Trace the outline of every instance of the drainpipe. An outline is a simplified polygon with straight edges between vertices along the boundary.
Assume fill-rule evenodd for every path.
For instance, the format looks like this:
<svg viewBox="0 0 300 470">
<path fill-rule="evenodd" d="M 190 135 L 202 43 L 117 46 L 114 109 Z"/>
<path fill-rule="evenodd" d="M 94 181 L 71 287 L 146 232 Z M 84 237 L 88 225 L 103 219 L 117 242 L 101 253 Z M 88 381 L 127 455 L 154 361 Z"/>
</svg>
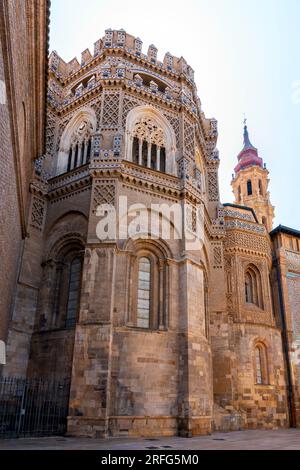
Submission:
<svg viewBox="0 0 300 470">
<path fill-rule="evenodd" d="M 283 297 L 283 293 L 280 262 L 279 264 L 278 260 L 276 256 L 274 263 L 277 275 L 278 288 L 280 308 L 280 313 L 282 329 L 281 333 L 282 337 L 283 352 L 286 365 L 287 391 L 288 407 L 289 415 L 290 427 L 295 428 L 296 423 L 295 400 L 293 386 L 291 367 L 289 351 L 288 338 L 286 323 L 286 314 Z"/>
</svg>

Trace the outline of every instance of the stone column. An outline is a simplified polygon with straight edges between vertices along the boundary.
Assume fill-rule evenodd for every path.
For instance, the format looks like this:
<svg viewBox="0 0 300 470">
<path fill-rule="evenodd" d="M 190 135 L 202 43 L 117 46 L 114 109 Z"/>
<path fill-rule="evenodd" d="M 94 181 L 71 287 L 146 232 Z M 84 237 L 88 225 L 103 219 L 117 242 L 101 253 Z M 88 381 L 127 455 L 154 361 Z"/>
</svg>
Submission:
<svg viewBox="0 0 300 470">
<path fill-rule="evenodd" d="M 164 318 L 164 309 L 165 305 L 164 300 L 164 261 L 160 259 L 159 266 L 159 327 L 160 331 L 165 329 Z"/>
<path fill-rule="evenodd" d="M 151 168 L 151 152 L 152 144 L 150 143 L 148 143 L 148 148 L 147 163 L 147 167 L 150 168 Z"/>
<path fill-rule="evenodd" d="M 205 334 L 204 276 L 203 275 L 202 266 L 189 259 L 185 259 L 182 263 L 180 273 L 180 347 L 179 375 L 178 426 L 179 435 L 186 437 L 190 437 L 198 435 L 205 435 L 211 433 L 212 427 L 213 397 L 212 374 L 212 364 L 210 347 Z"/>
<path fill-rule="evenodd" d="M 113 330 L 112 321 L 114 302 L 114 291 L 116 260 L 115 248 L 111 246 L 103 246 L 86 250 L 83 272 L 81 299 L 81 305 L 79 321 L 76 327 L 74 351 L 68 425 L 68 434 L 75 436 L 108 437 L 111 376 L 111 351 Z"/>
<path fill-rule="evenodd" d="M 142 152 L 143 142 L 140 138 L 139 143 L 139 165 L 142 165 Z"/>
<path fill-rule="evenodd" d="M 79 144 L 78 149 L 78 155 L 77 162 L 77 166 L 81 166 L 83 158 L 83 147 L 84 143 L 80 143 L 82 144 Z"/>
<path fill-rule="evenodd" d="M 75 144 L 72 148 L 72 154 L 71 163 L 70 170 L 74 169 L 75 161 L 75 156 L 76 146 Z"/>
<path fill-rule="evenodd" d="M 83 164 L 86 164 L 87 160 L 87 154 L 89 143 L 89 142 L 87 139 L 84 144 L 84 151 Z"/>
<path fill-rule="evenodd" d="M 160 152 L 161 150 L 159 146 L 157 146 L 157 153 L 156 168 L 159 172 L 160 170 Z"/>
</svg>

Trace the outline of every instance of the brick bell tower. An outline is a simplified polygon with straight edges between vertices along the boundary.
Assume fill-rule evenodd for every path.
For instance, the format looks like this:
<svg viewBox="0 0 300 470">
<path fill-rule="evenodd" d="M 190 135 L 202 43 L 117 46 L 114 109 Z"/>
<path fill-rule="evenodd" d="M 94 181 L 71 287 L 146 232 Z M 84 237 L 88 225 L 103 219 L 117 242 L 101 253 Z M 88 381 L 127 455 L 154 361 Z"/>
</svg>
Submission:
<svg viewBox="0 0 300 470">
<path fill-rule="evenodd" d="M 233 178 L 231 184 L 232 186 L 236 204 L 251 207 L 255 212 L 259 222 L 265 225 L 269 233 L 273 229 L 274 209 L 270 201 L 270 194 L 268 190 L 269 180 L 269 172 L 263 162 L 263 159 L 259 157 L 257 149 L 250 142 L 247 126 L 245 119 L 244 124 L 244 146 L 238 157 L 238 163 L 234 170 Z"/>
</svg>

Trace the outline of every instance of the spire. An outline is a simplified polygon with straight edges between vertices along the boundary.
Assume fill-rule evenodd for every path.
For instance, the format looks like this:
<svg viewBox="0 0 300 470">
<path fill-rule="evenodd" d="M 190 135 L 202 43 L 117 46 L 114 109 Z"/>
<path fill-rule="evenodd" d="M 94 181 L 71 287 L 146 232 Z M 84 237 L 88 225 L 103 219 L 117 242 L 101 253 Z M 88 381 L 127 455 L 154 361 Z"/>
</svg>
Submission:
<svg viewBox="0 0 300 470">
<path fill-rule="evenodd" d="M 238 156 L 238 164 L 235 168 L 235 173 L 237 173 L 241 170 L 246 168 L 250 166 L 258 166 L 263 168 L 263 161 L 258 154 L 258 150 L 254 147 L 250 141 L 247 125 L 247 120 L 245 117 L 244 122 L 244 135 L 243 133 L 244 141 L 244 146 Z"/>
<path fill-rule="evenodd" d="M 243 150 L 249 149 L 251 148 L 256 150 L 254 146 L 251 143 L 249 137 L 248 129 L 246 124 L 245 123 L 244 130 L 244 148 Z"/>
</svg>

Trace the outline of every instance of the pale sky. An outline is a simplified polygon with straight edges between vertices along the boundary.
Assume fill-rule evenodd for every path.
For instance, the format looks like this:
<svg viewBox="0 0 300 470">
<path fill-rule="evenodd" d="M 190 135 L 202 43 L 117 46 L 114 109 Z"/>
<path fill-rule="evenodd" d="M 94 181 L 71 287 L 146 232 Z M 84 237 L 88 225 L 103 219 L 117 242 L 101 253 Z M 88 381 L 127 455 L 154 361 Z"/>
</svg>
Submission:
<svg viewBox="0 0 300 470">
<path fill-rule="evenodd" d="M 76 55 L 80 61 L 81 52 L 89 47 L 93 54 L 93 43 L 104 35 L 105 28 L 123 29 L 131 35 L 140 37 L 143 42 L 143 52 L 147 53 L 148 46 L 153 43 L 158 47 L 158 57 L 161 61 L 167 51 L 176 56 L 183 56 L 195 71 L 195 81 L 206 117 L 215 117 L 219 124 L 219 145 L 221 163 L 219 175 L 220 182 L 221 202 L 233 202 L 230 183 L 237 156 L 242 147 L 243 119 L 245 113 L 247 117 L 250 137 L 253 145 L 257 147 L 270 172 L 270 185 L 271 199 L 276 211 L 275 227 L 280 223 L 300 230 L 300 212 L 297 205 L 300 198 L 300 56 L 299 52 L 300 36 L 300 0 L 168 0 L 134 1 L 116 0 L 112 1 L 96 0 L 51 0 L 51 50 L 56 50 L 64 60 L 69 61 Z"/>
</svg>

